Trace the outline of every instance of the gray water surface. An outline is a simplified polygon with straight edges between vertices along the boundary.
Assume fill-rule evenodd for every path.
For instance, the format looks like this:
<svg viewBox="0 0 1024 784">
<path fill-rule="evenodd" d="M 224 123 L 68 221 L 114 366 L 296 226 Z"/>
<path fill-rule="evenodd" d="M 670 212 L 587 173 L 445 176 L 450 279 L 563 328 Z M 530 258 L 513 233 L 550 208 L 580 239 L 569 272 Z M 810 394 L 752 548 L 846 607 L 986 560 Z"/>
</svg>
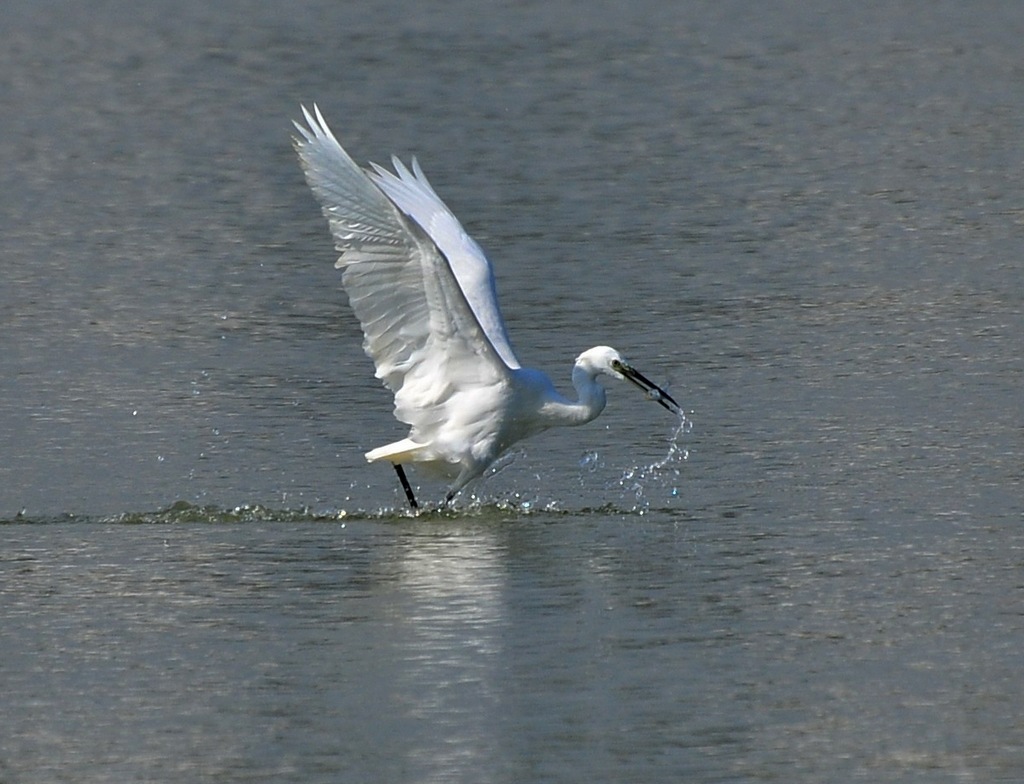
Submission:
<svg viewBox="0 0 1024 784">
<path fill-rule="evenodd" d="M 492 4 L 39 3 L 10 0 L 2 16 L 0 191 L 0 781 L 613 782 L 1019 781 L 1024 778 L 1022 413 L 1024 105 L 1020 78 L 1024 7 L 1014 2 L 765 6 L 748 2 Z M 684 405 L 686 429 L 624 385 L 609 385 L 609 409 L 592 426 L 540 435 L 448 512 L 408 516 L 391 470 L 364 463 L 362 452 L 404 435 L 361 347 L 361 336 L 340 289 L 329 236 L 290 148 L 290 119 L 314 100 L 357 160 L 417 155 L 435 187 L 493 258 L 508 327 L 521 358 L 567 388 L 572 357 L 593 344 L 613 344 Z M 443 487 L 415 476 L 422 498 L 441 498 Z"/>
</svg>

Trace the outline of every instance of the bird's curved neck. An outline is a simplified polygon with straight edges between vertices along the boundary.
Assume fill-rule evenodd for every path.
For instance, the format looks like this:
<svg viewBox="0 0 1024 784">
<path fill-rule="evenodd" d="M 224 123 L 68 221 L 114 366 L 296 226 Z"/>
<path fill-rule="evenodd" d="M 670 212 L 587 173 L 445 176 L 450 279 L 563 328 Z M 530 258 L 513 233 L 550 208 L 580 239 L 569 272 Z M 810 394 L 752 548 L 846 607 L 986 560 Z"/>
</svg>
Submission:
<svg viewBox="0 0 1024 784">
<path fill-rule="evenodd" d="M 577 366 L 573 369 L 572 382 L 579 398 L 575 401 L 564 399 L 557 404 L 559 417 L 564 424 L 574 425 L 588 423 L 597 417 L 603 410 L 606 404 L 606 394 L 602 385 L 597 382 L 594 375 Z"/>
</svg>

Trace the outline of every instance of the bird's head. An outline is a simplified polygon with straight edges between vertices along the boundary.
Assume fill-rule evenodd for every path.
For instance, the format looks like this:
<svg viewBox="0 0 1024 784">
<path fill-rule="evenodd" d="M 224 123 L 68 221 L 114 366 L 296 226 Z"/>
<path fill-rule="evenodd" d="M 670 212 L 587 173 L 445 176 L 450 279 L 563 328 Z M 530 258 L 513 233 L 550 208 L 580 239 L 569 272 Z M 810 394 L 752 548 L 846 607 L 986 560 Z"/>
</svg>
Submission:
<svg viewBox="0 0 1024 784">
<path fill-rule="evenodd" d="M 607 346 L 598 346 L 585 351 L 576 359 L 575 366 L 593 379 L 601 373 L 622 380 L 629 381 L 643 390 L 648 398 L 657 402 L 675 415 L 683 415 L 679 405 L 667 392 L 655 384 L 630 365 L 617 350 Z"/>
</svg>

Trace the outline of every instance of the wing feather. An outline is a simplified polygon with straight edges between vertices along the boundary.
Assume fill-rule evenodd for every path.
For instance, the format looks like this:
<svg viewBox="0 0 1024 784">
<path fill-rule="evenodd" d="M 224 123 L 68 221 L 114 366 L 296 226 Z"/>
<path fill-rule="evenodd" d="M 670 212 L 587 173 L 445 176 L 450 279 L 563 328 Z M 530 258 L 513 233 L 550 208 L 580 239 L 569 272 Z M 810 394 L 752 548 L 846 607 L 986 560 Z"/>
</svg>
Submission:
<svg viewBox="0 0 1024 784">
<path fill-rule="evenodd" d="M 445 253 L 427 229 L 395 202 L 395 197 L 356 164 L 336 140 L 315 104 L 313 114 L 302 107 L 307 126 L 294 123 L 301 137 L 294 140 L 309 185 L 322 206 L 340 256 L 335 266 L 343 271 L 342 282 L 364 333 L 364 348 L 374 362 L 377 376 L 395 393 L 395 417 L 412 426 L 411 439 L 428 444 L 442 425 L 451 419 L 461 393 L 482 388 L 494 389 L 508 384 L 510 365 L 483 327 Z"/>
<path fill-rule="evenodd" d="M 455 216 L 436 193 L 424 174 L 417 160 L 413 158 L 411 171 L 394 155 L 392 161 L 395 174 L 376 164 L 371 164 L 370 178 L 399 209 L 410 218 L 430 237 L 447 259 L 469 304 L 492 344 L 509 368 L 516 368 L 520 366 L 508 336 L 500 310 L 492 266 L 478 243 L 469 236 Z"/>
</svg>

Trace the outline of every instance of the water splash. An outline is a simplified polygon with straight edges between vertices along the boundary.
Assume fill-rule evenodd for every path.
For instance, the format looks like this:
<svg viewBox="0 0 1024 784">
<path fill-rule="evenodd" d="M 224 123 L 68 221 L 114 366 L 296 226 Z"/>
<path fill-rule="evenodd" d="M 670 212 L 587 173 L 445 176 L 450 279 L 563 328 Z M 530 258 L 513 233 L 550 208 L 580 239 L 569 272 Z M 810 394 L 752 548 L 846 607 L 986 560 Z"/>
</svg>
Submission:
<svg viewBox="0 0 1024 784">
<path fill-rule="evenodd" d="M 97 519 L 101 522 L 115 524 L 195 524 L 199 523 L 224 524 L 273 522 L 343 522 L 350 514 L 344 510 L 317 511 L 307 507 L 292 509 L 277 509 L 259 504 L 244 504 L 230 508 L 223 508 L 211 505 L 197 505 L 184 501 L 179 501 L 157 512 L 123 513 Z"/>
<path fill-rule="evenodd" d="M 693 421 L 680 411 L 679 421 L 670 434 L 665 455 L 660 459 L 648 465 L 634 466 L 625 470 L 616 482 L 624 496 L 632 495 L 634 502 L 633 510 L 642 514 L 651 507 L 652 495 L 659 495 L 665 491 L 669 500 L 680 496 L 681 468 L 689 456 L 689 450 L 681 443 L 684 437 L 693 430 Z"/>
</svg>

